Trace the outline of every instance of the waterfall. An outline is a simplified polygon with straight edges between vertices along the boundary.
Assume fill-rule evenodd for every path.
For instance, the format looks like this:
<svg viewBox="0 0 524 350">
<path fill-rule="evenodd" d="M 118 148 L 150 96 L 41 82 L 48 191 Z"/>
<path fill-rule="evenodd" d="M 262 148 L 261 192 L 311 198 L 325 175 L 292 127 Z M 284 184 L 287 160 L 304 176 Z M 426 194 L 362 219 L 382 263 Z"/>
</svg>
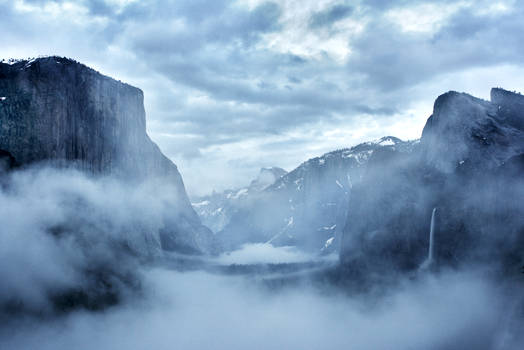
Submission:
<svg viewBox="0 0 524 350">
<path fill-rule="evenodd" d="M 433 263 L 434 257 L 434 237 L 435 225 L 436 211 L 437 207 L 433 208 L 430 225 L 429 239 L 428 256 L 427 258 L 421 266 L 420 268 L 423 269 L 429 268 Z"/>
<path fill-rule="evenodd" d="M 428 261 L 430 264 L 433 260 L 434 252 L 434 235 L 435 223 L 436 209 L 438 208 L 434 207 L 432 213 L 430 227 L 429 243 L 428 256 Z"/>
</svg>

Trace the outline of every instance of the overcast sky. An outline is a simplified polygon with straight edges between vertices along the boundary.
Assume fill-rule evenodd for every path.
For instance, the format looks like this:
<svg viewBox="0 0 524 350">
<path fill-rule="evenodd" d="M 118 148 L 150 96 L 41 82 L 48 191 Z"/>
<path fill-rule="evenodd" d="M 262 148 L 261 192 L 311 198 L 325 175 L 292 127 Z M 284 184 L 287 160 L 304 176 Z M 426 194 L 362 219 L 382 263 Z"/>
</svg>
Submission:
<svg viewBox="0 0 524 350">
<path fill-rule="evenodd" d="M 320 0 L 179 0 L 175 1 L 129 0 L 0 0 L 0 58 L 21 58 L 52 54 L 74 58 L 106 74 L 139 87 L 144 91 L 149 135 L 178 166 L 190 195 L 244 185 L 256 176 L 260 167 L 278 166 L 291 170 L 307 159 L 332 150 L 387 135 L 408 139 L 418 138 L 436 97 L 447 90 L 465 91 L 487 99 L 492 85 L 522 91 L 524 80 L 524 7 L 516 1 L 474 0 L 457 1 L 375 0 L 362 1 Z"/>
</svg>

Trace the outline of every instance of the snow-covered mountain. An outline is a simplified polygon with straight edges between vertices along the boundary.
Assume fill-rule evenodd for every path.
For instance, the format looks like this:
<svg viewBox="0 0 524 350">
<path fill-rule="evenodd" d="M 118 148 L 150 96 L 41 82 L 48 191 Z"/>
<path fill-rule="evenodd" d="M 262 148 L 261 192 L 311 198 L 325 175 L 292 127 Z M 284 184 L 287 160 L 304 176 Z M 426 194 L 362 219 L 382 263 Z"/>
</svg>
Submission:
<svg viewBox="0 0 524 350">
<path fill-rule="evenodd" d="M 328 253 L 338 250 L 341 234 L 346 221 L 349 200 L 351 196 L 352 186 L 360 181 L 365 172 L 368 161 L 373 154 L 385 150 L 393 150 L 403 153 L 411 153 L 418 141 L 405 141 L 389 136 L 374 141 L 363 143 L 351 148 L 334 151 L 306 161 L 294 170 L 278 179 L 276 182 L 238 206 L 228 222 L 216 236 L 223 248 L 227 250 L 235 248 L 245 243 L 267 242 L 277 246 L 292 245 L 310 251 Z"/>
</svg>

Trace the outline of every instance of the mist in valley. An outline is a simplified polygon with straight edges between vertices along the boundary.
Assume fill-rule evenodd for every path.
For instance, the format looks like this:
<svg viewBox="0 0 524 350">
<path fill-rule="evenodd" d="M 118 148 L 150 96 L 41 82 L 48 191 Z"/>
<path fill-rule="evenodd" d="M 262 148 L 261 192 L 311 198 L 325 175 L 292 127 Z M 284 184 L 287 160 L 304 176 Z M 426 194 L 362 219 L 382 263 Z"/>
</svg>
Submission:
<svg viewBox="0 0 524 350">
<path fill-rule="evenodd" d="M 274 247 L 270 244 L 248 244 L 239 250 L 213 255 L 189 256 L 161 251 L 159 238 L 155 234 L 163 224 L 160 214 L 176 207 L 176 197 L 165 192 L 169 185 L 156 183 L 137 185 L 106 177 L 92 178 L 76 171 L 37 167 L 13 172 L 3 183 L 0 201 L 3 227 L 0 261 L 2 324 L 0 328 L 0 349 L 111 349 L 166 349 L 297 348 L 318 349 L 347 347 L 363 349 L 440 349 L 463 348 L 488 349 L 518 349 L 522 341 L 522 277 L 515 274 L 515 281 L 508 280 L 493 266 L 467 264 L 456 268 L 445 267 L 438 270 L 420 269 L 399 277 L 388 270 L 372 272 L 380 277 L 371 283 L 341 275 L 338 257 L 307 253 L 292 247 Z M 75 299 L 66 292 L 85 293 L 85 298 Z M 430 221 L 421 235 L 429 235 Z"/>
<path fill-rule="evenodd" d="M 415 281 L 407 281 L 381 292 L 379 296 L 361 295 L 349 296 L 327 286 L 323 288 L 313 287 L 305 280 L 302 285 L 276 290 L 268 289 L 256 276 L 246 277 L 214 275 L 203 272 L 177 272 L 161 269 L 143 271 L 144 296 L 102 312 L 92 313 L 79 311 L 60 318 L 39 322 L 32 320 L 19 320 L 2 329 L 1 346 L 7 349 L 68 349 L 72 347 L 81 349 L 104 348 L 143 349 L 147 348 L 168 349 L 176 348 L 195 349 L 215 348 L 220 349 L 243 348 L 265 349 L 270 348 L 297 348 L 318 349 L 347 347 L 363 349 L 420 348 L 431 349 L 473 348 L 478 349 L 518 349 L 522 341 L 521 322 L 514 313 L 517 294 L 489 281 L 480 273 L 447 272 L 439 276 L 421 276 Z"/>
</svg>

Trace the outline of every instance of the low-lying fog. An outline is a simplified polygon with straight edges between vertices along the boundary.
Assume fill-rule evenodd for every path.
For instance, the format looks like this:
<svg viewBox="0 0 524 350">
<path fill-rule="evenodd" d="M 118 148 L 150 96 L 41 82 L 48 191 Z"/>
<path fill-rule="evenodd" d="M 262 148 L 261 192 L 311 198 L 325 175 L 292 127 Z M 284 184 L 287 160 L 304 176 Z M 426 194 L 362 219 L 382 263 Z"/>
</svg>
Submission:
<svg viewBox="0 0 524 350">
<path fill-rule="evenodd" d="M 275 247 L 268 243 L 258 243 L 256 244 L 245 244 L 241 249 L 226 253 L 221 254 L 216 261 L 222 264 L 238 264 L 242 265 L 259 264 L 274 264 L 297 263 L 305 263 L 313 261 L 338 261 L 337 253 L 325 256 L 315 256 L 302 251 L 292 246 Z"/>
<path fill-rule="evenodd" d="M 331 268 L 337 264 L 337 256 L 315 257 L 291 247 L 274 247 L 268 244 L 245 245 L 242 249 L 204 261 L 200 268 L 180 269 L 175 263 L 135 264 L 111 256 L 112 252 L 104 242 L 103 234 L 114 238 L 137 227 L 152 229 L 159 226 L 159 213 L 164 211 L 165 198 L 146 187 L 125 188 L 112 181 L 88 179 L 78 174 L 46 170 L 18 173 L 0 192 L 0 220 L 2 227 L 0 238 L 0 303 L 7 303 L 15 298 L 31 310 L 46 309 L 46 294 L 58 288 L 84 286 L 82 272 L 101 261 L 112 266 L 129 265 L 128 269 L 137 273 L 141 288 L 125 294 L 117 305 L 98 311 L 77 310 L 55 315 L 44 312 L 29 316 L 3 316 L 4 323 L 0 325 L 0 349 L 7 349 L 348 349 L 519 349 L 524 339 L 520 331 L 523 299 L 510 288 L 494 281 L 491 274 L 474 267 L 436 273 L 422 272 L 390 285 L 384 285 L 362 292 L 354 292 L 308 275 L 308 271 Z M 62 234 L 51 236 L 47 228 L 74 222 L 73 230 L 81 230 L 83 241 L 79 243 Z M 273 265 L 297 266 L 276 274 L 262 272 L 256 267 Z M 228 270 L 207 268 L 211 266 L 252 266 L 252 272 L 232 273 Z M 304 272 L 291 283 L 286 283 L 286 277 Z M 283 283 L 271 283 L 271 279 L 281 279 Z M 135 242 L 137 237 L 125 237 Z"/>
<path fill-rule="evenodd" d="M 437 277 L 427 276 L 415 281 L 407 281 L 381 298 L 349 297 L 327 287 L 323 290 L 303 284 L 274 291 L 247 277 L 218 275 L 201 272 L 179 272 L 162 269 L 144 271 L 145 296 L 141 299 L 130 300 L 122 305 L 97 313 L 79 312 L 51 321 L 20 321 L 1 332 L 0 347 L 5 349 L 255 349 L 518 349 L 519 339 L 514 338 L 511 305 L 517 301 L 499 302 L 508 299 L 503 290 L 485 281 L 480 273 L 448 273 Z"/>
</svg>

